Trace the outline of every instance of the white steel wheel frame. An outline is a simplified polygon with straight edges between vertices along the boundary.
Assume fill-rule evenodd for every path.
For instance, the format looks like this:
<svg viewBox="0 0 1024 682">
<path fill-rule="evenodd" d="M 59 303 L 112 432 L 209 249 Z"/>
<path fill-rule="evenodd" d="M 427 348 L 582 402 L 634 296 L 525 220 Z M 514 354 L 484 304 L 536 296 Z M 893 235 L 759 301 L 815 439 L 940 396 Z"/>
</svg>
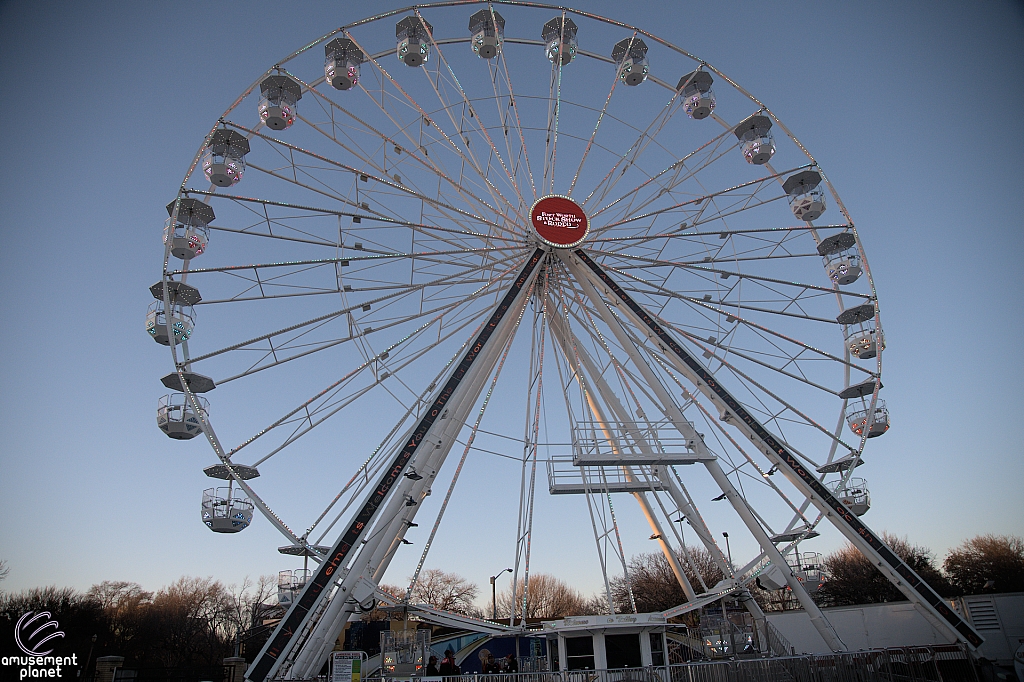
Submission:
<svg viewBox="0 0 1024 682">
<path fill-rule="evenodd" d="M 209 132 L 225 127 L 249 138 L 246 175 L 235 187 L 219 188 L 203 178 L 200 148 L 177 194 L 207 201 L 217 213 L 206 253 L 183 263 L 165 249 L 163 281 L 187 282 L 203 294 L 195 334 L 170 350 L 177 371 L 208 374 L 218 385 L 203 432 L 222 463 L 258 465 L 261 478 L 235 481 L 291 545 L 307 548 L 334 540 L 344 522 L 538 245 L 528 214 L 538 196 L 566 194 L 586 211 L 592 230 L 580 247 L 697 357 L 767 429 L 812 468 L 863 454 L 867 439 L 846 429 L 843 388 L 874 381 L 864 400 L 874 414 L 884 347 L 869 362 L 851 356 L 835 317 L 846 308 L 873 305 L 874 327 L 881 336 L 876 292 L 854 223 L 812 156 L 767 107 L 712 66 L 646 31 L 588 13 L 535 3 L 441 2 L 388 13 L 340 28 L 281 60 L 244 91 Z M 605 580 L 626 562 L 609 492 L 619 478 L 628 481 L 666 555 L 684 547 L 680 516 L 738 585 L 749 584 L 766 563 L 792 550 L 794 542 L 771 543 L 771 536 L 807 537 L 823 517 L 804 494 L 775 474 L 775 464 L 740 437 L 729 415 L 676 370 L 667 350 L 588 277 L 567 249 L 545 248 L 548 254 L 531 276 L 519 315 L 472 381 L 473 390 L 451 411 L 460 418 L 433 449 L 409 464 L 414 471 L 393 494 L 398 511 L 374 525 L 371 542 L 347 568 L 379 582 L 452 447 L 461 461 L 438 486 L 451 496 L 467 456 L 512 458 L 518 470 L 515 578 L 528 576 L 535 492 L 544 485 L 544 463 L 589 445 L 621 455 L 658 452 L 682 437 L 702 467 L 655 464 L 570 470 L 583 483 Z M 703 518 L 710 502 L 701 485 L 723 492 L 763 550 L 732 572 Z M 284 74 L 302 88 L 294 126 L 277 132 L 261 124 L 256 113 L 261 81 Z M 320 48 L 338 36 L 350 39 L 365 55 L 358 84 L 337 92 L 324 79 Z M 829 206 L 815 222 L 800 222 L 790 211 L 782 183 L 807 168 L 820 172 Z M 855 283 L 841 287 L 828 279 L 817 249 L 823 238 L 852 234 L 863 272 Z M 765 165 L 748 164 L 740 153 L 734 127 L 754 114 L 771 119 L 778 151 Z M 484 61 L 472 52 L 465 19 L 480 8 L 503 14 L 507 32 L 497 57 Z M 708 120 L 688 120 L 676 84 L 695 69 L 713 74 L 717 105 Z M 570 18 L 580 27 L 577 57 L 566 65 L 546 61 L 540 26 L 552 18 Z M 610 48 L 621 39 L 643 39 L 650 49 L 650 75 L 636 88 L 620 79 Z M 395 58 L 394 23 L 409 15 L 422 22 L 429 58 L 413 69 Z M 289 659 L 299 676 L 315 669 L 335 627 L 328 623 L 309 636 L 325 642 Z M 321 620 L 339 622 L 356 606 L 336 598 Z M 688 584 L 673 564 L 691 602 L 714 586 Z M 294 486 L 306 485 L 319 505 L 296 504 Z M 841 648 L 827 624 L 815 623 L 831 646 Z M 792 579 L 793 592 L 815 613 L 803 589 Z M 316 486 L 295 473 L 317 471 Z M 830 477 L 850 476 L 852 465 Z"/>
</svg>

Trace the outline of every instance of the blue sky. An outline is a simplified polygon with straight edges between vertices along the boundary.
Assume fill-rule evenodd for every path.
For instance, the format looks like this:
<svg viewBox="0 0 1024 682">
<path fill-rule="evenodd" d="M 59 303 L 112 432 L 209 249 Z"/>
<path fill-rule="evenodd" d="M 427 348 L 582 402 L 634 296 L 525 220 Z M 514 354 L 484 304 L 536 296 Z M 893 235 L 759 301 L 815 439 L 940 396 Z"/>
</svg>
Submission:
<svg viewBox="0 0 1024 682">
<path fill-rule="evenodd" d="M 212 461 L 206 444 L 170 442 L 154 425 L 154 412 L 170 359 L 142 330 L 150 285 L 160 277 L 164 212 L 203 137 L 223 111 L 273 62 L 334 28 L 365 15 L 356 3 L 247 3 L 6 3 L 0 5 L 0 54 L 7 115 L 0 139 L 0 224 L 6 247 L 0 251 L 0 350 L 0 557 L 12 565 L 4 590 L 51 584 L 85 587 L 105 579 L 133 580 L 152 590 L 184 574 L 211 575 L 228 583 L 296 566 L 274 550 L 281 542 L 263 518 L 236 536 L 216 536 L 197 518 L 204 466 Z M 875 505 L 865 519 L 872 528 L 904 535 L 939 554 L 978 533 L 1024 534 L 1024 438 L 1020 409 L 1024 228 L 1017 203 L 1024 192 L 1017 131 L 1024 106 L 1024 59 L 1018 45 L 1024 22 L 1021 3 L 780 3 L 772 6 L 734 1 L 701 8 L 673 3 L 582 2 L 580 8 L 643 27 L 705 59 L 761 99 L 814 154 L 853 216 L 870 260 L 886 331 L 884 389 L 894 426 L 874 442 L 862 471 L 870 483 Z M 509 559 L 476 539 L 454 537 L 428 565 L 457 570 L 481 585 Z M 321 472 L 303 470 L 276 496 L 296 495 Z M 574 570 L 553 551 L 542 569 L 569 578 Z M 827 552 L 842 543 L 833 531 L 804 548 Z M 547 518 L 552 537 L 587 535 Z M 396 562 L 392 582 L 401 582 L 415 562 Z M 749 557 L 755 548 L 741 544 L 732 553 Z"/>
</svg>

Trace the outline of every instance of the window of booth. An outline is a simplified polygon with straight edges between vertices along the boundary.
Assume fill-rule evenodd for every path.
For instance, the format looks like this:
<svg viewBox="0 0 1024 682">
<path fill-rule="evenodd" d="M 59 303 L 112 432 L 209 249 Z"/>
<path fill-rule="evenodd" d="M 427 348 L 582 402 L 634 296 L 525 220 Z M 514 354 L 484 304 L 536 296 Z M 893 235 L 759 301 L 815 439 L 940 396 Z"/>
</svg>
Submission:
<svg viewBox="0 0 1024 682">
<path fill-rule="evenodd" d="M 591 670 L 595 668 L 593 640 L 591 635 L 575 637 L 565 637 L 566 657 L 566 670 Z"/>
<path fill-rule="evenodd" d="M 665 666 L 664 645 L 664 637 L 663 633 L 657 632 L 649 632 L 652 656 L 652 665 L 657 666 Z"/>
<path fill-rule="evenodd" d="M 619 634 L 617 635 L 605 635 L 605 643 L 608 669 L 616 669 L 638 667 L 642 666 L 640 639 L 639 634 Z"/>
</svg>

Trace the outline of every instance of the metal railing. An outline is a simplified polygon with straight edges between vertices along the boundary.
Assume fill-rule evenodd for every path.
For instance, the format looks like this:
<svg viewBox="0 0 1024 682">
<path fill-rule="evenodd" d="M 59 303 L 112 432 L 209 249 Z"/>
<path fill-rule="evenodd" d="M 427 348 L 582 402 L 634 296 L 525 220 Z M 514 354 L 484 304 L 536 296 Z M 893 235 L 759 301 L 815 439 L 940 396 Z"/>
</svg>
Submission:
<svg viewBox="0 0 1024 682">
<path fill-rule="evenodd" d="M 936 645 L 931 646 L 890 648 L 826 654 L 704 661 L 658 667 L 628 668 L 613 670 L 576 670 L 552 672 L 477 674 L 438 678 L 445 682 L 978 682 L 977 670 L 964 645 Z"/>
</svg>

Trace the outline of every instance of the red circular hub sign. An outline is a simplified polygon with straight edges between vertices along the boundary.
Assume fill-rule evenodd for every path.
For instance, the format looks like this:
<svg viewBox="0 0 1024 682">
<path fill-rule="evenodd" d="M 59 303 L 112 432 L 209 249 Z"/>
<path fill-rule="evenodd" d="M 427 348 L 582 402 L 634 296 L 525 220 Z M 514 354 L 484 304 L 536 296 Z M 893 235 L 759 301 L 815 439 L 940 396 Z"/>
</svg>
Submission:
<svg viewBox="0 0 1024 682">
<path fill-rule="evenodd" d="M 530 217 L 534 232 L 545 244 L 558 248 L 568 248 L 576 246 L 585 239 L 589 231 L 589 224 L 586 214 L 572 199 L 559 195 L 548 195 L 537 200 L 531 208 Z"/>
</svg>

